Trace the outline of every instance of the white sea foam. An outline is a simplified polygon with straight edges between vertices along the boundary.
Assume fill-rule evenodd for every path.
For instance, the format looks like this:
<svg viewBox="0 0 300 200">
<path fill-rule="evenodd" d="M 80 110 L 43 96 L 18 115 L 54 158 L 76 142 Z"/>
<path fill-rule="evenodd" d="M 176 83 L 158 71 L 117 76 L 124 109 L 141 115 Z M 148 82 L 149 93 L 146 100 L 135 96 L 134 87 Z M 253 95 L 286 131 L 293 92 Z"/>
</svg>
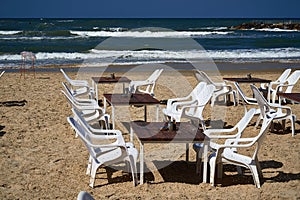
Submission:
<svg viewBox="0 0 300 200">
<path fill-rule="evenodd" d="M 84 37 L 128 37 L 149 38 L 172 38 L 193 37 L 199 37 L 209 35 L 226 35 L 234 32 L 230 31 L 156 31 L 158 32 L 152 31 L 71 31 L 70 30 L 71 34 L 75 34 Z"/>
<path fill-rule="evenodd" d="M 0 37 L 0 40 L 46 40 L 44 39 L 49 40 L 68 40 L 73 39 L 80 38 L 80 36 L 28 36 L 14 37 L 10 37 L 6 36 L 8 37 Z"/>
<path fill-rule="evenodd" d="M 300 60 L 300 48 L 275 48 L 273 49 L 246 49 L 224 50 L 211 50 L 205 51 L 201 50 L 167 51 L 159 50 L 151 51 L 147 50 L 137 51 L 122 51 L 100 50 L 93 49 L 87 53 L 70 53 L 64 52 L 60 53 L 42 52 L 36 53 L 37 63 L 40 62 L 43 66 L 43 62 L 52 64 L 63 63 L 66 61 L 79 61 L 87 64 L 93 64 L 101 66 L 105 66 L 112 63 L 126 65 L 138 64 L 157 63 L 174 62 L 172 63 L 181 62 L 187 62 L 199 59 L 212 59 L 220 61 L 233 62 L 273 61 L 276 60 L 278 61 L 283 60 L 287 61 L 290 60 Z M 0 55 L 0 62 L 7 63 L 10 61 L 17 62 L 21 61 L 21 56 L 17 54 L 11 55 L 5 54 L 7 55 Z"/>
<path fill-rule="evenodd" d="M 0 31 L 0 35 L 12 35 L 17 34 L 23 32 L 21 31 Z"/>
<path fill-rule="evenodd" d="M 265 28 L 261 29 L 250 29 L 252 30 L 259 31 L 274 32 L 299 32 L 299 30 L 294 30 L 286 29 L 274 28 L 270 29 L 272 28 Z"/>
</svg>

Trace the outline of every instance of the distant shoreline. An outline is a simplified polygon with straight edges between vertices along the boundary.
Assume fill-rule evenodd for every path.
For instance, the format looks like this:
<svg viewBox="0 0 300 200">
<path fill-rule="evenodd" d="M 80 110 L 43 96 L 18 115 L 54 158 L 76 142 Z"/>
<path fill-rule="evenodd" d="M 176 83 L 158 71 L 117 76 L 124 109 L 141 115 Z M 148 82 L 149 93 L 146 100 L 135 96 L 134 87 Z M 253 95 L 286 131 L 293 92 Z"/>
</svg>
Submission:
<svg viewBox="0 0 300 200">
<path fill-rule="evenodd" d="M 252 62 L 242 63 L 220 62 L 215 62 L 216 65 L 219 71 L 229 72 L 230 71 L 251 71 L 249 72 L 258 71 L 279 71 L 286 68 L 300 69 L 300 62 L 280 63 L 282 62 Z M 91 72 L 95 71 L 114 72 L 125 72 L 134 68 L 142 65 L 110 65 L 106 67 L 101 66 L 101 67 L 92 66 L 92 67 L 80 65 L 81 64 L 71 65 L 67 64 L 65 65 L 57 65 L 41 66 L 37 66 L 35 69 L 37 73 L 42 72 L 59 72 L 59 69 L 62 68 L 69 72 L 77 72 L 80 68 L 85 71 Z M 189 63 L 165 63 L 164 65 L 172 68 L 179 71 L 188 71 L 196 68 Z M 4 70 L 7 72 L 19 72 L 19 68 L 1 68 L 1 71 Z M 149 66 L 154 66 L 158 64 L 148 65 Z M 147 68 L 143 69 L 148 72 Z M 213 63 L 208 63 L 209 66 Z M 207 70 L 210 70 L 208 66 Z M 206 64 L 202 64 L 202 66 L 204 65 Z M 151 70 L 153 69 L 148 69 Z"/>
</svg>

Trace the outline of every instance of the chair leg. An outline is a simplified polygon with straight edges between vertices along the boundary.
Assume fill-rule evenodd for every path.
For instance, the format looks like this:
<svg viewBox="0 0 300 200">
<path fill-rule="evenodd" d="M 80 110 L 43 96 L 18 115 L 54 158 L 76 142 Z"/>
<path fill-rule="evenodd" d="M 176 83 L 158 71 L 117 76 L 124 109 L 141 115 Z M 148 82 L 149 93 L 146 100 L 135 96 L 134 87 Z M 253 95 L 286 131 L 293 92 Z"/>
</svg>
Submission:
<svg viewBox="0 0 300 200">
<path fill-rule="evenodd" d="M 255 128 L 257 128 L 260 123 L 261 119 L 261 115 L 260 117 L 259 115 L 256 123 Z"/>
<path fill-rule="evenodd" d="M 274 132 L 274 122 L 272 121 L 270 126 L 271 128 L 271 132 Z"/>
<path fill-rule="evenodd" d="M 91 167 L 93 160 L 93 159 L 90 155 L 89 158 L 87 168 L 86 174 L 89 175 L 91 174 Z"/>
<path fill-rule="evenodd" d="M 215 156 L 211 158 L 210 158 L 209 162 L 210 166 L 210 182 L 213 187 L 215 183 L 215 182 L 214 180 L 216 164 L 216 158 Z"/>
<path fill-rule="evenodd" d="M 250 165 L 249 168 L 252 174 L 255 186 L 258 188 L 260 188 L 260 182 L 258 172 L 256 166 L 257 165 Z"/>
<path fill-rule="evenodd" d="M 291 122 L 292 136 L 293 138 L 295 135 L 295 129 L 296 115 L 292 115 L 290 118 Z"/>
<path fill-rule="evenodd" d="M 136 164 L 133 157 L 131 156 L 129 156 L 129 160 L 131 161 L 129 161 L 131 169 L 132 177 L 134 186 L 137 186 L 138 182 L 137 184 L 137 173 Z"/>
<path fill-rule="evenodd" d="M 96 165 L 95 162 L 92 162 L 91 173 L 90 181 L 89 186 L 93 188 L 94 186 L 95 179 L 96 173 L 98 167 L 97 163 Z"/>
<path fill-rule="evenodd" d="M 233 94 L 233 98 L 234 106 L 237 106 L 238 102 L 237 101 L 236 93 L 235 92 L 231 93 Z"/>
<path fill-rule="evenodd" d="M 213 107 L 216 100 L 216 97 L 214 95 L 211 99 L 211 107 Z"/>
<path fill-rule="evenodd" d="M 261 167 L 259 162 L 257 158 L 255 158 L 255 161 L 257 169 L 259 176 L 260 179 L 263 179 L 263 176 Z"/>
</svg>

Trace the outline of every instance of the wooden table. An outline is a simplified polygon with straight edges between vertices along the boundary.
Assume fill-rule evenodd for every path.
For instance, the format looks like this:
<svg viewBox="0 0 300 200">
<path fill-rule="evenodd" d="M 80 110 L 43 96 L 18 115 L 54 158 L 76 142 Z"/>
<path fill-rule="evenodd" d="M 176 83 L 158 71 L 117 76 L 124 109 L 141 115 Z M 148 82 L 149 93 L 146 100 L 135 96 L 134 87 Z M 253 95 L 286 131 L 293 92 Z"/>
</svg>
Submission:
<svg viewBox="0 0 300 200">
<path fill-rule="evenodd" d="M 289 93 L 277 92 L 277 95 L 280 97 L 286 98 L 295 102 L 296 102 L 300 103 L 300 93 Z M 279 102 L 281 102 L 280 100 Z"/>
<path fill-rule="evenodd" d="M 242 78 L 233 78 L 229 77 L 231 78 L 223 78 L 223 80 L 232 82 L 243 83 L 270 83 L 271 81 L 272 80 L 257 78 L 251 78 L 253 77 L 249 78 L 245 77 L 246 78 L 240 77 Z M 246 102 L 244 101 L 243 101 L 244 103 Z M 254 99 L 254 94 L 253 97 Z M 245 107 L 245 104 L 244 105 Z"/>
<path fill-rule="evenodd" d="M 104 106 L 106 109 L 106 102 L 110 105 L 112 106 L 112 119 L 113 129 L 115 126 L 115 124 L 114 120 L 115 116 L 115 106 L 127 106 L 131 105 L 140 106 L 144 106 L 144 117 L 145 123 L 147 120 L 147 105 L 155 105 L 157 106 L 156 117 L 158 120 L 158 113 L 160 101 L 156 99 L 152 96 L 148 94 L 103 94 L 104 98 Z"/>
<path fill-rule="evenodd" d="M 234 82 L 243 83 L 270 83 L 271 81 L 271 80 L 256 78 L 223 78 L 223 80 Z"/>
<path fill-rule="evenodd" d="M 100 84 L 105 84 L 122 83 L 123 85 L 123 93 L 125 93 L 125 83 L 129 83 L 132 81 L 126 77 L 113 77 L 115 78 L 109 77 L 92 77 L 93 83 L 94 84 L 93 87 L 95 88 L 96 92 L 96 96 L 98 99 L 98 89 L 97 85 Z"/>
<path fill-rule="evenodd" d="M 130 122 L 130 134 L 135 134 L 140 144 L 140 184 L 143 184 L 144 174 L 144 143 L 182 143 L 186 144 L 191 143 L 200 143 L 204 141 L 205 137 L 201 128 L 200 130 L 197 126 L 190 124 L 192 123 L 186 122 L 176 123 L 177 131 L 163 130 L 165 131 L 160 130 L 164 123 L 165 122 Z M 206 182 L 207 166 L 205 163 L 203 173 L 203 181 Z M 207 162 L 207 156 L 205 158 L 204 162 Z M 187 149 L 187 156 L 188 154 L 188 147 Z M 205 152 L 207 152 L 207 148 L 206 150 Z"/>
</svg>

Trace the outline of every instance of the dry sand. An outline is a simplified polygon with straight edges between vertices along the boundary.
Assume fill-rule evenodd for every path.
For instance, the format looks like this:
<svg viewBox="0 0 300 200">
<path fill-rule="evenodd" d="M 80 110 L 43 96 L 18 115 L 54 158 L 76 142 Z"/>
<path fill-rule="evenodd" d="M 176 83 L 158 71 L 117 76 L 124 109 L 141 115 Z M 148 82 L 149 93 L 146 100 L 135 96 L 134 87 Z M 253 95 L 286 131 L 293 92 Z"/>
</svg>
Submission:
<svg viewBox="0 0 300 200">
<path fill-rule="evenodd" d="M 252 178 L 249 172 L 242 176 L 238 175 L 234 167 L 225 166 L 223 179 L 218 181 L 217 187 L 213 187 L 209 184 L 202 183 L 202 178 L 196 175 L 194 161 L 188 164 L 184 162 L 184 155 L 175 162 L 171 160 L 169 165 L 158 172 L 145 174 L 145 184 L 133 188 L 130 176 L 126 173 L 108 168 L 107 170 L 111 176 L 108 181 L 106 170 L 102 168 L 98 170 L 97 178 L 93 189 L 88 186 L 89 178 L 85 173 L 88 155 L 87 151 L 80 139 L 74 138 L 74 133 L 67 122 L 66 117 L 71 115 L 70 107 L 60 91 L 62 87 L 61 83 L 64 79 L 61 73 L 53 73 L 39 72 L 34 80 L 32 75 L 27 76 L 26 80 L 20 79 L 18 73 L 5 73 L 0 80 L 0 117 L 0 154 L 1 158 L 0 177 L 0 199 L 76 199 L 78 193 L 83 190 L 89 192 L 97 199 L 300 199 L 300 163 L 299 159 L 300 121 L 296 120 L 296 136 L 292 138 L 290 128 L 290 122 L 287 122 L 285 132 L 279 129 L 273 133 L 269 132 L 259 153 L 259 158 L 263 171 L 264 178 L 261 189 L 255 188 Z M 234 125 L 244 113 L 243 106 L 219 106 L 226 111 L 226 125 Z M 280 75 L 281 71 L 267 72 L 257 72 L 253 72 L 255 77 L 266 78 L 274 80 Z M 157 98 L 162 99 L 170 98 L 164 87 L 158 86 L 156 93 Z M 223 72 L 224 77 L 235 76 L 245 76 L 245 72 Z M 143 117 L 142 108 L 131 108 L 136 118 Z M 294 105 L 288 104 L 296 115 L 300 118 L 300 105 Z M 192 73 L 184 73 L 193 86 L 197 83 Z M 146 145 L 146 152 L 156 148 L 154 144 Z M 254 128 L 253 125 L 247 128 L 249 133 L 259 131 Z M 195 161 L 194 151 L 190 151 L 190 160 Z M 244 90 L 249 92 L 249 85 L 243 85 Z M 76 78 L 76 73 L 69 73 L 71 77 Z M 300 91 L 299 83 L 294 91 Z M 155 164 L 166 161 L 157 160 Z M 107 86 L 106 91 L 110 90 L 111 86 Z"/>
</svg>

